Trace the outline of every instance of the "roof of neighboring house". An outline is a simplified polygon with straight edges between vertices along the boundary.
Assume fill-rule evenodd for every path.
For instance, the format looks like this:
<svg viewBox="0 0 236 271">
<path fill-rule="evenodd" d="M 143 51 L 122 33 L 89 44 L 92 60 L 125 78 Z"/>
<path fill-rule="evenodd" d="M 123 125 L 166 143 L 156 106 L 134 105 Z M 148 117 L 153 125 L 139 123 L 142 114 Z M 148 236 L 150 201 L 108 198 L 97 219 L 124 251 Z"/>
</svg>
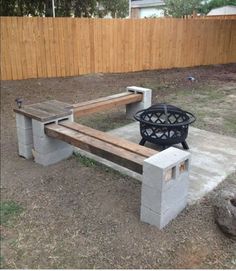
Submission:
<svg viewBox="0 0 236 271">
<path fill-rule="evenodd" d="M 209 16 L 212 15 L 232 15 L 236 14 L 236 6 L 230 5 L 226 5 L 228 6 L 224 6 L 217 8 L 212 9 L 207 15 Z"/>
<path fill-rule="evenodd" d="M 150 7 L 161 6 L 165 5 L 164 1 L 162 0 L 134 0 L 132 1 L 131 2 L 131 7 L 134 8 Z"/>
</svg>

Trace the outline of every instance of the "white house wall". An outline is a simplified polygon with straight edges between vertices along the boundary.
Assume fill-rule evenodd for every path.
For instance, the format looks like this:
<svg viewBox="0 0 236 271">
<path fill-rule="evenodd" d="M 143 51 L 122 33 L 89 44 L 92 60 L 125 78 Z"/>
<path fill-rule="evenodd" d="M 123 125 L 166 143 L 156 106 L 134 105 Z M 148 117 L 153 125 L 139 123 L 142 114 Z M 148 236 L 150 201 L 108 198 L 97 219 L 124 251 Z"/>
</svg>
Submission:
<svg viewBox="0 0 236 271">
<path fill-rule="evenodd" d="M 149 17 L 154 15 L 158 17 L 163 17 L 164 15 L 164 11 L 163 9 L 151 8 L 141 8 L 140 11 L 140 18 L 142 18 Z"/>
</svg>

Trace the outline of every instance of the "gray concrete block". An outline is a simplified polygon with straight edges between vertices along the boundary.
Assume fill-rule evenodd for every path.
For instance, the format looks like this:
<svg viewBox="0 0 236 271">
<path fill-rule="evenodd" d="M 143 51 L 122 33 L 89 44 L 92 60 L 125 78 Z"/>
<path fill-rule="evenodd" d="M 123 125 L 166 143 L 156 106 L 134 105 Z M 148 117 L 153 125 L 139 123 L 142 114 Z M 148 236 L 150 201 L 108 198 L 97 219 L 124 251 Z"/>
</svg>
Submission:
<svg viewBox="0 0 236 271">
<path fill-rule="evenodd" d="M 33 135 L 39 137 L 44 137 L 45 135 L 44 129 L 45 125 L 53 123 L 57 124 L 61 122 L 59 121 L 73 121 L 73 114 L 72 114 L 65 117 L 60 118 L 56 118 L 52 121 L 45 122 L 41 122 L 33 119 L 32 122 Z"/>
<path fill-rule="evenodd" d="M 155 189 L 144 184 L 142 184 L 141 200 L 141 204 L 158 213 L 162 213 L 168 210 L 168 209 L 175 208 L 176 204 L 182 200 L 187 200 L 188 194 L 188 178 L 185 173 L 185 178 L 183 178 L 179 181 L 177 185 L 172 185 L 169 189 L 160 191 L 162 190 Z"/>
<path fill-rule="evenodd" d="M 53 164 L 67 158 L 72 155 L 73 151 L 73 147 L 70 145 L 64 142 L 47 136 L 44 131 L 45 125 L 52 123 L 58 124 L 61 121 L 73 121 L 73 116 L 72 114 L 65 117 L 59 118 L 54 119 L 53 121 L 47 122 L 44 123 L 36 120 L 32 120 L 33 140 L 34 148 L 34 152 L 35 162 L 41 164 L 45 166 Z"/>
<path fill-rule="evenodd" d="M 162 228 L 171 220 L 186 206 L 188 193 L 189 179 L 189 165 L 190 153 L 171 147 L 149 158 L 144 160 L 143 171 L 143 177 L 141 201 L 141 208 L 143 212 L 141 210 L 141 217 L 144 221 Z"/>
<path fill-rule="evenodd" d="M 127 89 L 128 92 L 141 93 L 143 94 L 143 99 L 142 101 L 146 109 L 147 108 L 151 106 L 152 94 L 152 90 L 147 88 L 138 87 L 134 86 L 128 86 Z"/>
<path fill-rule="evenodd" d="M 39 137 L 35 136 L 33 138 L 34 148 L 38 153 L 45 154 L 56 151 L 60 149 L 63 149 L 67 147 L 72 147 L 67 143 L 63 142 L 63 141 L 48 137 L 46 134 L 43 138 L 43 136 Z"/>
<path fill-rule="evenodd" d="M 141 193 L 141 202 L 142 206 L 146 206 L 146 207 L 151 209 L 156 212 L 161 212 L 162 204 L 162 191 L 160 190 L 154 189 L 144 184 L 142 184 Z"/>
<path fill-rule="evenodd" d="M 161 215 L 142 205 L 141 204 L 140 215 L 140 219 L 141 221 L 157 227 L 159 229 L 161 229 Z"/>
<path fill-rule="evenodd" d="M 23 129 L 19 127 L 17 127 L 17 134 L 18 142 L 25 145 L 33 144 L 33 135 L 32 128 L 24 129 Z"/>
<path fill-rule="evenodd" d="M 140 110 L 145 109 L 151 106 L 152 94 L 152 90 L 150 89 L 139 87 L 134 86 L 130 86 L 128 87 L 127 88 L 127 92 L 140 93 L 144 94 L 143 95 L 143 98 L 141 102 L 134 103 L 126 105 L 126 117 L 132 119 L 136 112 Z"/>
<path fill-rule="evenodd" d="M 147 185 L 151 187 L 157 188 L 159 190 L 165 190 L 174 185 L 178 183 L 181 179 L 184 172 L 187 172 L 188 177 L 190 159 L 190 155 L 188 152 L 172 147 L 171 147 L 144 160 L 143 169 L 143 178 L 142 182 Z M 184 164 L 185 170 L 180 169 Z"/>
<path fill-rule="evenodd" d="M 62 148 L 64 149 L 59 149 L 56 151 L 45 154 L 38 153 L 37 151 L 34 151 L 34 156 L 35 162 L 44 166 L 46 166 L 54 164 L 68 158 L 72 155 L 73 151 L 73 147 L 69 146 L 71 147 Z"/>
<path fill-rule="evenodd" d="M 185 208 L 187 204 L 187 200 L 185 199 L 183 199 L 178 202 L 177 203 L 174 207 L 169 209 L 162 213 L 157 213 L 147 207 L 143 205 L 141 205 L 141 210 L 140 217 L 141 221 L 142 221 L 151 225 L 155 226 L 160 229 L 164 228 L 170 221 L 177 217 L 178 214 Z"/>
<path fill-rule="evenodd" d="M 134 115 L 140 110 L 144 109 L 144 105 L 143 102 L 138 102 L 140 103 L 134 103 L 126 105 L 126 118 L 129 119 L 134 119 Z"/>
<path fill-rule="evenodd" d="M 27 129 L 32 128 L 32 119 L 20 114 L 16 113 L 16 126 L 21 128 L 23 129 Z"/>
<path fill-rule="evenodd" d="M 18 154 L 23 157 L 27 159 L 29 159 L 33 158 L 32 151 L 33 146 L 32 144 L 28 145 L 23 144 L 18 142 Z"/>
</svg>

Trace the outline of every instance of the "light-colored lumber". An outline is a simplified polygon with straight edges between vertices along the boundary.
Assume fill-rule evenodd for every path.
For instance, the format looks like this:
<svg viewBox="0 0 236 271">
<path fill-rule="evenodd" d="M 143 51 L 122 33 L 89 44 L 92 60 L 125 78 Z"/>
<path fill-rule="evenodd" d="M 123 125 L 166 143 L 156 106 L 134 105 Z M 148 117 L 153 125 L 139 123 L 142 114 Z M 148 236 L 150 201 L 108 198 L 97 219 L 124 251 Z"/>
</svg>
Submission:
<svg viewBox="0 0 236 271">
<path fill-rule="evenodd" d="M 118 164 L 138 173 L 142 175 L 142 167 L 144 158 L 141 156 L 128 151 L 108 143 L 97 139 L 67 128 L 60 125 L 55 124 L 45 125 L 45 133 L 49 136 L 66 142 L 72 145 L 99 156 L 110 161 Z"/>
<path fill-rule="evenodd" d="M 78 103 L 73 105 L 74 111 L 74 115 L 78 116 L 82 116 L 109 109 L 113 108 L 117 106 L 124 105 L 141 101 L 142 99 L 142 94 L 127 93 L 125 94 L 118 94 L 90 101 L 86 102 Z"/>
<path fill-rule="evenodd" d="M 61 127 L 62 126 L 73 130 L 100 140 L 102 141 L 129 151 L 133 153 L 135 153 L 144 157 L 145 158 L 147 158 L 157 153 L 158 151 L 136 144 L 127 140 L 116 137 L 104 132 L 102 132 L 92 128 L 74 122 L 64 121 L 65 122 L 60 122 Z"/>
<path fill-rule="evenodd" d="M 76 76 L 84 74 L 97 73 L 123 72 L 179 67 L 184 67 L 230 63 L 236 62 L 236 44 L 235 40 L 236 18 L 234 14 L 233 16 L 211 16 L 189 19 L 111 19 L 69 18 L 9 17 L 1 17 L 1 27 L 0 31 L 1 41 L 1 61 L 2 65 L 1 74 L 1 80 L 14 80 L 31 78 L 50 77 Z"/>
</svg>

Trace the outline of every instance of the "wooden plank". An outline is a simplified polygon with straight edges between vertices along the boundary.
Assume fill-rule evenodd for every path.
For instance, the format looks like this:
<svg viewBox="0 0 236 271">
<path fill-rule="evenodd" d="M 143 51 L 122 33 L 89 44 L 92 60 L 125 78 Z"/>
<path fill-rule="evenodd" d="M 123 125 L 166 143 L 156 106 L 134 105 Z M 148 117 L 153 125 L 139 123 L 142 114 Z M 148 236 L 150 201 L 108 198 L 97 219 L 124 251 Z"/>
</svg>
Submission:
<svg viewBox="0 0 236 271">
<path fill-rule="evenodd" d="M 117 106 L 128 104 L 140 101 L 142 96 L 141 94 L 135 94 L 124 97 L 123 97 L 105 101 L 101 102 L 98 102 L 94 104 L 85 105 L 80 107 L 74 107 L 74 114 L 77 116 L 81 116 L 91 114 L 96 112 L 113 108 Z"/>
<path fill-rule="evenodd" d="M 66 142 L 72 145 L 82 149 L 96 155 L 127 168 L 140 174 L 142 174 L 143 157 L 110 144 L 89 136 L 80 133 L 62 126 L 54 124 L 45 126 L 45 133 L 49 136 Z"/>
<path fill-rule="evenodd" d="M 31 108 L 36 109 L 38 109 L 50 114 L 50 115 L 54 115 L 55 118 L 61 115 L 62 114 L 64 114 L 65 110 L 62 110 L 62 109 L 55 106 L 53 106 L 49 103 L 39 103 L 32 106 L 31 107 Z M 69 109 L 68 112 L 67 114 L 69 114 Z"/>
<path fill-rule="evenodd" d="M 80 61 L 78 53 L 79 40 L 78 37 L 78 20 L 76 19 L 74 19 L 74 46 L 73 47 L 74 51 L 73 49 L 74 59 L 73 57 L 74 61 L 74 67 L 75 75 L 79 76 L 78 75 L 80 74 L 79 69 L 79 61 Z"/>
<path fill-rule="evenodd" d="M 28 17 L 26 21 L 25 38 L 25 49 L 27 66 L 27 70 L 28 78 L 32 78 L 37 77 L 37 70 L 35 62 L 34 63 L 35 57 L 33 56 L 34 52 L 33 36 L 34 36 L 32 29 L 33 31 L 33 18 Z"/>
<path fill-rule="evenodd" d="M 20 109 L 16 108 L 15 107 L 14 112 L 15 112 L 26 116 L 40 121 L 44 121 L 51 120 L 53 116 L 54 115 L 50 114 L 49 113 L 39 109 L 35 109 L 30 106 L 26 106 Z"/>
<path fill-rule="evenodd" d="M 3 32 L 3 36 L 6 37 L 5 49 L 6 63 L 7 73 L 9 76 L 7 77 L 11 80 L 14 79 L 14 70 L 13 72 L 14 67 L 14 63 L 12 63 L 12 47 L 10 33 L 9 33 L 11 28 L 10 21 L 11 18 L 9 17 L 5 17 L 7 18 L 4 18 L 6 23 L 4 27 L 1 31 Z"/>
<path fill-rule="evenodd" d="M 134 94 L 130 92 L 124 92 L 122 93 L 116 94 L 104 97 L 103 97 L 96 99 L 84 102 L 74 104 L 73 107 L 78 107 L 85 106 L 96 103 L 105 101 L 117 98 L 129 96 Z"/>
<path fill-rule="evenodd" d="M 12 43 L 13 49 L 12 53 L 14 60 L 14 64 L 13 62 L 14 67 L 13 72 L 14 70 L 13 76 L 13 80 L 16 79 L 21 79 L 22 77 L 21 65 L 20 60 L 20 54 L 19 49 L 20 47 L 18 43 L 19 41 L 18 34 L 18 30 L 17 25 L 18 27 L 17 21 L 17 17 L 8 17 L 11 18 L 11 25 Z"/>
<path fill-rule="evenodd" d="M 89 35 L 90 51 L 90 70 L 89 68 L 90 73 L 94 73 L 95 71 L 95 56 L 94 39 L 94 20 L 90 20 L 89 23 Z"/>
<path fill-rule="evenodd" d="M 37 34 L 38 30 L 37 23 L 37 18 L 35 17 L 33 18 L 31 18 L 31 27 L 30 25 L 31 32 L 30 30 L 31 38 L 30 42 L 31 46 L 31 56 L 32 74 L 32 78 L 37 78 L 38 76 L 38 67 L 37 69 L 38 62 L 37 53 L 38 43 Z"/>
<path fill-rule="evenodd" d="M 78 59 L 79 73 L 80 75 L 85 73 L 85 64 L 87 63 L 84 63 L 84 52 L 83 35 L 83 30 L 84 20 L 82 17 L 82 19 L 77 21 L 77 49 Z"/>
<path fill-rule="evenodd" d="M 40 25 L 39 21 L 40 17 L 36 17 L 34 18 L 35 24 L 35 30 L 34 35 L 36 43 L 35 53 L 36 55 L 36 62 L 37 68 L 36 73 L 37 71 L 37 78 L 43 77 L 43 70 L 41 54 L 42 40 L 41 36 Z"/>
<path fill-rule="evenodd" d="M 7 63 L 5 54 L 6 54 L 5 50 L 6 46 L 7 38 L 4 34 L 4 30 L 6 27 L 5 28 L 6 21 L 5 23 L 4 17 L 0 17 L 0 22 L 1 26 L 0 30 L 1 30 L 0 40 L 1 44 L 0 51 L 0 72 L 1 70 L 0 80 L 7 80 L 8 78 L 8 74 L 6 70 L 7 66 L 8 66 Z"/>
<path fill-rule="evenodd" d="M 44 18 L 43 23 L 43 32 L 44 42 L 45 50 L 44 52 L 45 56 L 44 60 L 45 59 L 47 75 L 47 77 L 51 77 L 53 76 L 51 64 L 50 44 L 49 33 L 49 23 L 48 18 Z"/>
<path fill-rule="evenodd" d="M 65 57 L 66 59 L 65 46 L 65 38 L 63 28 L 64 22 L 63 18 L 57 18 L 58 22 L 58 26 L 59 44 L 58 44 L 60 51 L 60 53 L 58 57 L 60 57 L 60 74 L 62 77 L 66 75 L 66 66 L 65 61 L 66 63 Z"/>
<path fill-rule="evenodd" d="M 38 103 L 30 105 L 27 105 L 19 109 L 20 108 L 15 108 L 14 111 L 15 112 L 26 116 L 43 122 L 53 120 L 56 118 L 67 116 L 72 113 L 71 112 L 71 105 L 66 103 L 64 103 L 54 100 L 50 101 L 47 101 L 42 103 Z"/>
<path fill-rule="evenodd" d="M 65 122 L 60 122 L 60 125 L 64 127 L 69 128 L 76 131 L 81 133 L 92 137 L 113 145 L 124 149 L 142 156 L 145 158 L 147 158 L 153 155 L 158 153 L 158 151 L 142 146 L 124 139 L 118 138 L 107 133 L 99 131 L 95 129 L 79 124 L 74 122 L 64 121 Z"/>
<path fill-rule="evenodd" d="M 44 30 L 44 18 L 38 17 L 37 16 L 37 20 L 38 38 L 37 36 L 38 50 L 37 60 L 38 66 L 38 77 L 47 77 L 47 68 L 46 55 L 45 51 L 46 51 L 45 43 Z"/>
<path fill-rule="evenodd" d="M 71 62 L 71 58 L 73 62 L 73 59 L 71 57 L 71 47 L 70 32 L 70 28 L 69 23 L 71 19 L 72 18 L 62 18 L 63 22 L 62 26 L 63 26 L 64 44 L 64 49 L 65 63 L 65 75 L 67 76 L 71 76 L 71 65 L 74 65 Z"/>
<path fill-rule="evenodd" d="M 56 100 L 48 100 L 50 101 L 45 101 L 44 104 L 50 104 L 52 106 L 62 110 L 67 109 L 71 109 L 74 107 L 72 106 L 74 105 L 70 104 Z"/>
</svg>

